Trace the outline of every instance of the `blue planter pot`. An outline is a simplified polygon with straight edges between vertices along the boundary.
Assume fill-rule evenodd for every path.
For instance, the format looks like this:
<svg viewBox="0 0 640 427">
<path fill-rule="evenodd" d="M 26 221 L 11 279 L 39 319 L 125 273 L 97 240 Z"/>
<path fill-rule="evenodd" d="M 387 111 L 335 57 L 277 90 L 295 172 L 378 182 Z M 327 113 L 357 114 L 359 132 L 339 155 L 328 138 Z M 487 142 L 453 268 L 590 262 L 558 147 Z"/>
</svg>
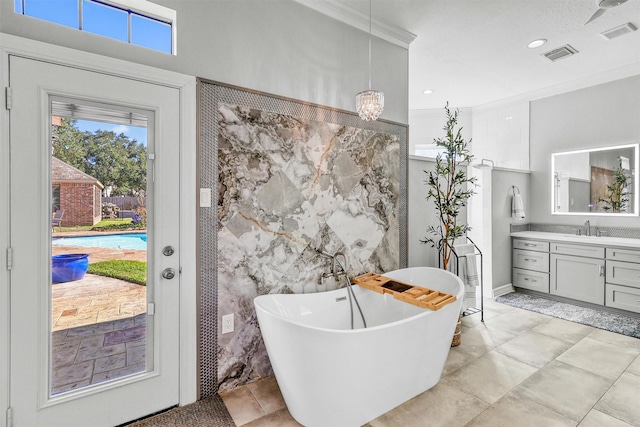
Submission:
<svg viewBox="0 0 640 427">
<path fill-rule="evenodd" d="M 88 260 L 88 254 L 64 254 L 52 256 L 52 283 L 61 283 L 78 280 L 82 279 L 87 271 L 89 263 Z"/>
</svg>

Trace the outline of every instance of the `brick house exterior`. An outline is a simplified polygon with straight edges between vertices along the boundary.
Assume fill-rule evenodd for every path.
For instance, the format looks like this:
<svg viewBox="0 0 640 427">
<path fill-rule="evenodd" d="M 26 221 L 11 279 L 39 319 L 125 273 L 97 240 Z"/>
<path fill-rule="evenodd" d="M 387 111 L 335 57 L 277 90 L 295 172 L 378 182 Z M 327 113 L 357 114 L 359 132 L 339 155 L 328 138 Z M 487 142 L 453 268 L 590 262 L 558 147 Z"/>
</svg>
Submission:
<svg viewBox="0 0 640 427">
<path fill-rule="evenodd" d="M 62 220 L 62 225 L 65 227 L 83 225 L 93 225 L 97 223 L 101 220 L 101 197 L 104 186 L 98 180 L 55 157 L 52 157 L 52 189 L 54 197 L 54 204 L 52 211 L 59 209 L 65 210 Z"/>
</svg>

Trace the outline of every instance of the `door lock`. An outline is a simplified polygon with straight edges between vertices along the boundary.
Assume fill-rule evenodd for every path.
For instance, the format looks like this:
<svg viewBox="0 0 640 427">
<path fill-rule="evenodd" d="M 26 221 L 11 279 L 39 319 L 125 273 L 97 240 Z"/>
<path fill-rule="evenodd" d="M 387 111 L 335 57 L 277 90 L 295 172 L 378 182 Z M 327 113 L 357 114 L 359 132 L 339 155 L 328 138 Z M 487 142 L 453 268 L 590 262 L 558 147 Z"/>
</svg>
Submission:
<svg viewBox="0 0 640 427">
<path fill-rule="evenodd" d="M 162 271 L 162 277 L 166 279 L 173 279 L 175 276 L 175 270 L 172 268 L 167 268 Z"/>
<path fill-rule="evenodd" d="M 167 246 L 165 246 L 162 250 L 163 255 L 165 256 L 169 256 L 173 255 L 175 251 L 173 247 L 169 245 Z"/>
</svg>

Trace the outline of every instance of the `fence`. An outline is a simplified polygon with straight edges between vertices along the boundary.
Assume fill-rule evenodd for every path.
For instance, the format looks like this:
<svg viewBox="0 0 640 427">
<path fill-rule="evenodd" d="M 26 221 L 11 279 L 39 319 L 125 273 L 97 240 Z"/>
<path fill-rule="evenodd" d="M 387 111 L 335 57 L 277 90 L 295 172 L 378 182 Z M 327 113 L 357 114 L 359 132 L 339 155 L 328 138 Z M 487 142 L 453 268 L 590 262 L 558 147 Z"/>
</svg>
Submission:
<svg viewBox="0 0 640 427">
<path fill-rule="evenodd" d="M 108 218 L 112 219 L 119 218 L 123 219 L 126 218 L 132 218 L 134 214 L 134 209 L 140 206 L 146 206 L 146 197 L 123 196 L 118 197 L 102 197 L 102 218 Z M 113 207 L 114 204 L 117 207 Z"/>
<path fill-rule="evenodd" d="M 112 203 L 116 205 L 121 210 L 130 210 L 134 209 L 139 206 L 146 206 L 146 199 L 145 197 L 123 196 L 118 196 L 116 197 L 102 197 L 102 203 Z"/>
</svg>

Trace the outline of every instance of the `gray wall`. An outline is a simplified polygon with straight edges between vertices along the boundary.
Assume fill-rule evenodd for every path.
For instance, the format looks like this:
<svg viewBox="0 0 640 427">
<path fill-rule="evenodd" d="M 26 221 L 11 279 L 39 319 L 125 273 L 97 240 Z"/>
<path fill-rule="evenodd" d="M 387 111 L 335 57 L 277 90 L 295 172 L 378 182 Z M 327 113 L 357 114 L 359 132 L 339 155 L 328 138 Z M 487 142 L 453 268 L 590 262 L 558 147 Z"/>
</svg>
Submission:
<svg viewBox="0 0 640 427">
<path fill-rule="evenodd" d="M 525 172 L 493 169 L 491 173 L 492 208 L 491 212 L 492 222 L 492 260 L 491 264 L 492 272 L 492 285 L 493 289 L 506 285 L 511 283 L 511 248 L 510 225 L 530 222 L 528 216 L 531 209 L 530 196 L 529 173 Z M 518 220 L 511 217 L 512 186 L 518 187 L 523 201 L 526 216 L 524 220 Z"/>
<path fill-rule="evenodd" d="M 438 222 L 433 205 L 433 201 L 425 199 L 429 188 L 425 183 L 426 175 L 425 170 L 435 170 L 435 161 L 410 155 L 408 171 L 408 267 L 421 266 L 426 266 L 437 267 L 437 251 L 429 245 L 420 243 L 420 240 L 427 237 L 427 230 L 430 225 L 436 226 Z"/>
<path fill-rule="evenodd" d="M 368 88 L 368 34 L 290 0 L 156 0 L 157 3 L 177 11 L 177 55 L 169 55 L 13 13 L 13 0 L 0 0 L 0 32 L 6 33 L 164 69 L 350 111 L 355 111 L 355 94 Z M 372 41 L 372 88 L 385 92 L 385 109 L 382 118 L 402 123 L 408 123 L 408 50 L 374 37 Z"/>
<path fill-rule="evenodd" d="M 551 188 L 550 179 L 551 153 L 580 149 L 601 147 L 640 142 L 640 75 L 623 79 L 531 102 L 530 129 L 531 193 L 530 199 L 536 202 L 531 205 L 529 222 L 565 224 L 581 224 L 585 217 L 575 216 L 550 215 Z M 638 227 L 638 217 L 595 217 L 590 221 L 596 226 Z"/>
</svg>

